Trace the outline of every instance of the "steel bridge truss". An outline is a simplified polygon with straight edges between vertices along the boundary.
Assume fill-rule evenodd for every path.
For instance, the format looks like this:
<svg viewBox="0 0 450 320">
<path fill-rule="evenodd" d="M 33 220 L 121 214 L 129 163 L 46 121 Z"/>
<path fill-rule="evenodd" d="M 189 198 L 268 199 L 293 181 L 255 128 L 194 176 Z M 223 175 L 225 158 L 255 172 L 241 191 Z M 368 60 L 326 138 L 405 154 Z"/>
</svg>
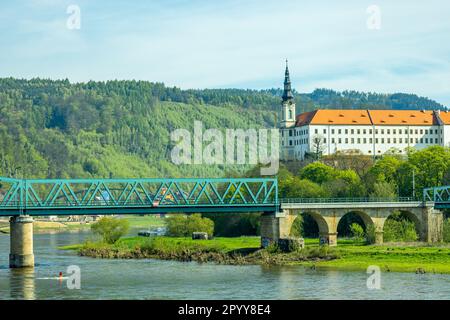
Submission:
<svg viewBox="0 0 450 320">
<path fill-rule="evenodd" d="M 0 215 L 17 215 L 21 214 L 40 215 L 63 215 L 116 214 L 184 212 L 253 212 L 276 211 L 278 204 L 278 185 L 276 179 L 255 178 L 239 179 L 71 179 L 67 180 L 57 179 L 32 180 L 4 178 L 0 178 Z"/>
<path fill-rule="evenodd" d="M 439 208 L 450 208 L 450 186 L 443 186 L 441 187 L 437 187 L 424 189 L 423 194 L 424 201 L 430 201 L 434 202 L 436 207 Z"/>
</svg>

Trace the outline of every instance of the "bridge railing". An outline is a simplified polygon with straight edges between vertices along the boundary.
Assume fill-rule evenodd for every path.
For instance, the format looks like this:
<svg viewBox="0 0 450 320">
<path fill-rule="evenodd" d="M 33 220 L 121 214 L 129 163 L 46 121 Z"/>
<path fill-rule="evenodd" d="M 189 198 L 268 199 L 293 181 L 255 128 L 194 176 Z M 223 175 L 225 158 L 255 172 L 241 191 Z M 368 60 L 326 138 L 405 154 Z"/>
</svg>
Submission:
<svg viewBox="0 0 450 320">
<path fill-rule="evenodd" d="M 384 198 L 380 198 L 358 197 L 353 198 L 280 198 L 280 203 L 339 203 L 353 203 L 364 202 L 362 203 L 371 202 L 406 202 L 421 201 L 413 197 L 404 197 Z"/>
<path fill-rule="evenodd" d="M 153 207 L 194 206 L 249 206 L 278 204 L 278 186 L 277 179 L 267 178 L 258 178 L 228 179 L 222 178 L 200 179 L 69 179 L 28 179 L 30 180 L 5 178 L 0 177 L 0 208 L 15 208 L 22 209 L 41 208 L 78 207 L 82 208 L 95 207 L 132 207 L 149 206 Z"/>
</svg>

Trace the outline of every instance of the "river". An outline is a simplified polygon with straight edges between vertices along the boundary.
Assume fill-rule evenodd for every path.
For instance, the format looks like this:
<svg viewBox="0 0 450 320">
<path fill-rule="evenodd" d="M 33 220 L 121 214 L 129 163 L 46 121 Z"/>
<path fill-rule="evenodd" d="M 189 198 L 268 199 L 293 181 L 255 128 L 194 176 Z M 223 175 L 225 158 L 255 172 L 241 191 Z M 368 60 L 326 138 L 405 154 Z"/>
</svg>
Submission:
<svg viewBox="0 0 450 320">
<path fill-rule="evenodd" d="M 364 272 L 353 272 L 314 270 L 302 267 L 289 267 L 235 266 L 191 263 L 148 259 L 142 260 L 125 260 L 97 259 L 77 256 L 75 252 L 58 250 L 59 246 L 83 242 L 91 235 L 86 231 L 34 235 L 34 249 L 36 264 L 34 270 L 8 269 L 9 235 L 0 235 L 0 299 L 450 299 L 450 275 L 402 273 L 381 273 L 381 288 L 369 290 L 366 284 L 368 275 Z M 65 274 L 69 265 L 77 265 L 80 269 L 81 289 L 68 289 L 66 281 L 57 279 L 60 271 Z"/>
</svg>

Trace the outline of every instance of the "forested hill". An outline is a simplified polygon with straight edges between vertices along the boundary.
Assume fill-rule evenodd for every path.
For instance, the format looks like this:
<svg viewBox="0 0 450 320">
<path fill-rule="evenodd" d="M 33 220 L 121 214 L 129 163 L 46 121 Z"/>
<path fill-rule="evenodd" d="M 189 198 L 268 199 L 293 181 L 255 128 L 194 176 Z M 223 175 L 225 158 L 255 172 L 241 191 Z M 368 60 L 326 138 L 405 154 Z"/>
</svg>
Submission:
<svg viewBox="0 0 450 320">
<path fill-rule="evenodd" d="M 202 121 L 206 128 L 226 128 L 273 127 L 279 107 L 281 93 L 280 89 L 262 90 L 218 89 L 186 90 L 165 87 L 163 83 L 153 83 L 141 81 L 121 81 L 93 82 L 73 84 L 66 80 L 55 81 L 42 79 L 24 80 L 5 78 L 0 80 L 0 176 L 51 177 L 101 177 L 216 176 L 223 175 L 224 171 L 238 169 L 224 166 L 176 166 L 168 161 L 171 148 L 170 131 L 177 128 L 192 130 L 194 120 Z M 317 108 L 362 108 L 431 109 L 444 108 L 439 103 L 416 95 L 396 94 L 389 95 L 348 91 L 340 93 L 329 90 L 319 89 L 310 94 L 295 94 L 298 110 L 307 111 Z"/>
</svg>

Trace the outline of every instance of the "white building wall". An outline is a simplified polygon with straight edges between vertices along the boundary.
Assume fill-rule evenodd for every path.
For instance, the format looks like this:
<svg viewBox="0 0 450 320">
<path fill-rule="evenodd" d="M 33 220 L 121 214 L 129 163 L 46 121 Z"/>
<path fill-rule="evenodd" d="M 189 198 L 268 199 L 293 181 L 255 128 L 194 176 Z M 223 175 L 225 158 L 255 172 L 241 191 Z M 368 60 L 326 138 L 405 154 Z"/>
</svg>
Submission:
<svg viewBox="0 0 450 320">
<path fill-rule="evenodd" d="M 443 139 L 442 144 L 447 147 L 450 147 L 450 125 L 443 125 L 442 132 L 443 130 L 442 141 Z"/>
<path fill-rule="evenodd" d="M 359 150 L 363 155 L 381 155 L 394 148 L 401 153 L 405 153 L 405 148 L 412 147 L 418 149 L 422 149 L 434 145 L 443 145 L 450 146 L 450 125 L 446 126 L 442 126 L 434 125 L 430 126 L 408 125 L 306 125 L 294 128 L 290 137 L 285 130 L 284 137 L 284 148 L 289 150 L 290 160 L 303 159 L 306 152 L 315 153 L 315 145 L 314 141 L 316 137 L 320 138 L 322 153 L 325 155 L 333 154 L 339 151 Z"/>
</svg>

